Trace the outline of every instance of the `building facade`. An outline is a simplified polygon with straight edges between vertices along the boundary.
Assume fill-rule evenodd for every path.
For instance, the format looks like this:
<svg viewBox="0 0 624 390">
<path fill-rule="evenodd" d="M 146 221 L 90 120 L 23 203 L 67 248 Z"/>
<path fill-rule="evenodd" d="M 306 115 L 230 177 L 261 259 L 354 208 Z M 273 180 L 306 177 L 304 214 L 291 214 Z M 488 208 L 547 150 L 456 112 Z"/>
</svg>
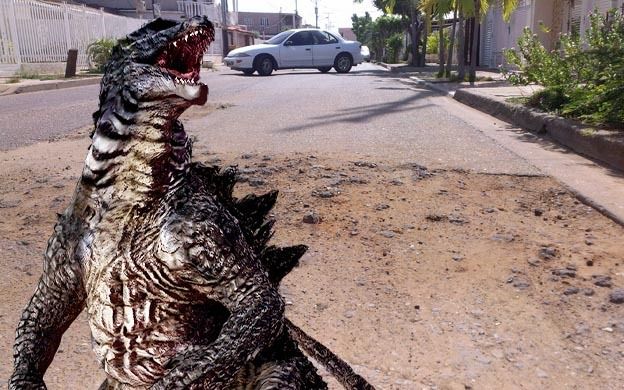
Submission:
<svg viewBox="0 0 624 390">
<path fill-rule="evenodd" d="M 624 11 L 624 0 L 520 0 L 508 23 L 503 20 L 502 8 L 498 6 L 492 6 L 484 18 L 480 28 L 480 66 L 498 67 L 504 63 L 504 50 L 515 47 L 525 27 L 529 27 L 537 35 L 544 46 L 551 50 L 555 48 L 561 33 L 575 33 L 583 37 L 590 24 L 590 15 L 595 9 L 602 13 L 614 8 L 618 8 Z"/>
<path fill-rule="evenodd" d="M 277 34 L 288 29 L 301 28 L 302 20 L 301 16 L 290 13 L 276 13 L 254 12 L 248 12 L 238 11 L 238 21 L 240 25 L 245 26 L 248 30 L 256 32 L 262 38 L 266 38 Z"/>
</svg>

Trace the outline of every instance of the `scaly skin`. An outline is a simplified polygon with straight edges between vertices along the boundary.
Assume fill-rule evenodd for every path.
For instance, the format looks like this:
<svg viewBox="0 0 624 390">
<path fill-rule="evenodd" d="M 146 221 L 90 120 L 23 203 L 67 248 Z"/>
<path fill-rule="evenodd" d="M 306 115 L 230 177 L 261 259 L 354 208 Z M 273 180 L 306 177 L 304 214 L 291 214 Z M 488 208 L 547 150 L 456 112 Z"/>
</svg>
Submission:
<svg viewBox="0 0 624 390">
<path fill-rule="evenodd" d="M 349 389 L 373 388 L 344 362 L 284 318 L 284 303 L 278 291 L 280 281 L 296 264 L 307 247 L 278 248 L 266 246 L 272 234 L 272 221 L 265 219 L 277 199 L 277 192 L 237 199 L 232 196 L 236 173 L 234 169 L 221 170 L 191 162 L 191 143 L 177 117 L 192 104 L 204 104 L 208 87 L 197 82 L 202 53 L 214 36 L 212 25 L 204 18 L 197 17 L 183 23 L 155 20 L 119 42 L 102 80 L 99 109 L 94 115 L 92 142 L 71 204 L 59 219 L 45 254 L 43 274 L 18 326 L 14 350 L 15 368 L 9 384 L 9 389 L 45 389 L 43 378 L 65 331 L 83 309 L 87 309 L 95 353 L 108 376 L 100 389 L 326 389 L 326 385 L 300 350 L 300 346 L 327 367 Z"/>
</svg>

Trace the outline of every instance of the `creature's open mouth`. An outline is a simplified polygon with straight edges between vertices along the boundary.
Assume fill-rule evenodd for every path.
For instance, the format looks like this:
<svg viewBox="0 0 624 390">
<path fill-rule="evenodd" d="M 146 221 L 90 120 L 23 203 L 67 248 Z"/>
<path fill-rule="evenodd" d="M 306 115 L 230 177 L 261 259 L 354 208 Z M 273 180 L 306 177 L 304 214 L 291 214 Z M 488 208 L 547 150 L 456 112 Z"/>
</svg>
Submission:
<svg viewBox="0 0 624 390">
<path fill-rule="evenodd" d="M 164 71 L 171 75 L 173 79 L 176 83 L 198 85 L 199 76 L 203 55 L 207 47 L 213 39 L 213 30 L 206 26 L 200 25 L 199 26 L 189 29 L 174 40 L 157 56 L 155 65 L 159 67 Z"/>
</svg>

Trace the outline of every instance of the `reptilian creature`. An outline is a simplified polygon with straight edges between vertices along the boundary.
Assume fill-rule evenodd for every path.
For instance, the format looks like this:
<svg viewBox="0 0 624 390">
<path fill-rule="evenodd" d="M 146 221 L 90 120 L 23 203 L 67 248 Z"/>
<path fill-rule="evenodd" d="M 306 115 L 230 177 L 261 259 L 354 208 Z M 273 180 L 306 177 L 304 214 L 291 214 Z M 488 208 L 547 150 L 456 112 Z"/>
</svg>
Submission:
<svg viewBox="0 0 624 390">
<path fill-rule="evenodd" d="M 9 384 L 9 389 L 45 389 L 43 377 L 54 356 L 64 332 L 83 309 L 87 310 L 95 352 L 108 377 L 100 389 L 325 389 L 326 385 L 299 347 L 326 367 L 348 389 L 369 389 L 373 388 L 348 365 L 285 318 L 283 301 L 277 290 L 281 279 L 296 265 L 306 246 L 279 248 L 266 245 L 272 234 L 272 222 L 265 217 L 277 199 L 277 192 L 237 199 L 231 195 L 236 178 L 235 168 L 221 169 L 191 162 L 191 143 L 177 117 L 192 104 L 205 104 L 209 88 L 198 82 L 202 55 L 215 33 L 208 19 L 196 17 L 183 23 L 158 19 L 129 35 L 116 46 L 101 83 L 98 112 L 94 113 L 95 127 L 82 175 L 69 208 L 60 216 L 44 256 L 44 270 L 35 292 L 19 322 L 14 349 L 14 371 Z"/>
</svg>

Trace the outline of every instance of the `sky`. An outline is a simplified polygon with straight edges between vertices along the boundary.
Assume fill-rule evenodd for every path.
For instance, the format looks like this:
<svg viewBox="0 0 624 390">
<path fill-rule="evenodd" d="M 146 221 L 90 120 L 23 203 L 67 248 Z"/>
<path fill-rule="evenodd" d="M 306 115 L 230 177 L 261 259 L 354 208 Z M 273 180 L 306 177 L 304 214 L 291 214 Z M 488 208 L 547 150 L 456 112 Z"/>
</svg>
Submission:
<svg viewBox="0 0 624 390">
<path fill-rule="evenodd" d="M 317 0 L 319 11 L 319 27 L 325 29 L 332 30 L 336 30 L 340 27 L 352 27 L 351 16 L 355 13 L 362 17 L 367 10 L 373 18 L 382 14 L 374 6 L 372 0 L 365 0 L 360 4 L 354 4 L 352 0 Z M 315 25 L 315 0 L 239 0 L 239 11 L 260 12 L 279 12 L 281 7 L 283 13 L 292 13 L 295 9 L 295 3 L 297 3 L 298 14 L 302 16 L 304 24 L 308 24 Z M 230 9 L 232 8 L 232 4 L 230 0 Z"/>
</svg>

